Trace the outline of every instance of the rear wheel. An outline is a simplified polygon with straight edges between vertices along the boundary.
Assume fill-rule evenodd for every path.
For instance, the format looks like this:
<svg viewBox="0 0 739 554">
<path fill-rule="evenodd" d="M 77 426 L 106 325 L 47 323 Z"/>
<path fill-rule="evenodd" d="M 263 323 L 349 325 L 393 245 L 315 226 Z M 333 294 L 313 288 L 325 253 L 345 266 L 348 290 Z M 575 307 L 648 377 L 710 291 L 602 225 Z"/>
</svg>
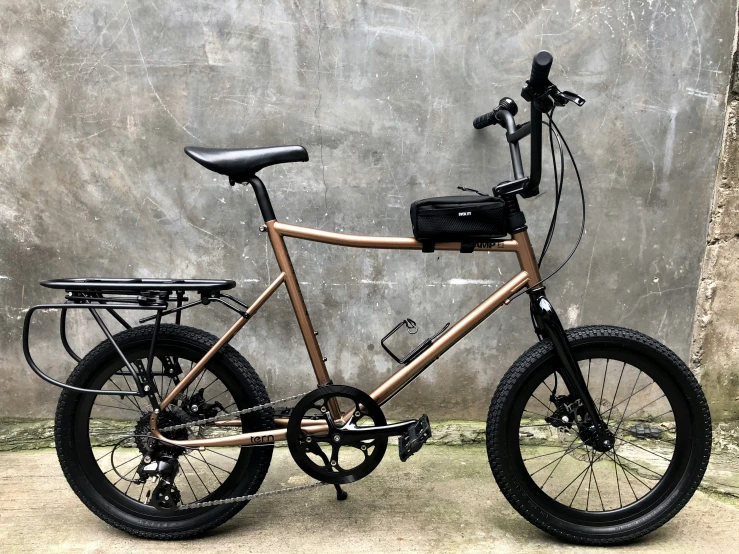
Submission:
<svg viewBox="0 0 739 554">
<path fill-rule="evenodd" d="M 615 437 L 614 446 L 604 452 L 593 447 L 581 424 L 588 416 L 567 388 L 551 340 L 541 341 L 520 357 L 503 378 L 490 405 L 487 428 L 488 455 L 493 473 L 504 495 L 519 513 L 542 529 L 572 542 L 603 545 L 629 541 L 662 526 L 688 502 L 704 475 L 711 449 L 710 413 L 698 381 L 680 359 L 665 346 L 636 331 L 614 327 L 598 326 L 568 330 L 568 340 L 600 415 Z"/>
<path fill-rule="evenodd" d="M 265 476 L 272 456 L 272 446 L 252 448 L 219 447 L 196 450 L 173 447 L 149 438 L 149 420 L 152 409 L 148 399 L 130 396 L 79 394 L 64 390 L 61 395 L 56 414 L 55 431 L 56 447 L 63 472 L 74 491 L 90 510 L 115 527 L 138 536 L 157 539 L 178 539 L 196 536 L 227 521 L 247 504 L 242 502 L 195 509 L 177 510 L 180 505 L 255 494 Z M 265 388 L 250 364 L 233 347 L 225 346 L 211 360 L 185 391 L 158 416 L 159 428 L 173 426 L 269 402 Z M 158 334 L 153 372 L 160 400 L 216 342 L 217 338 L 203 331 L 183 326 L 162 324 Z M 69 378 L 68 383 L 77 387 L 108 390 L 131 390 L 134 383 L 110 341 L 105 341 L 86 355 Z M 210 424 L 163 432 L 165 437 L 175 440 L 213 437 L 274 428 L 272 409 L 243 415 L 234 427 Z M 155 506 L 155 482 L 141 478 L 141 468 L 150 460 L 167 460 L 179 467 L 173 479 L 174 487 L 163 494 L 172 509 L 164 511 Z M 142 326 L 117 334 L 115 340 L 130 363 L 145 367 L 154 327 Z"/>
</svg>

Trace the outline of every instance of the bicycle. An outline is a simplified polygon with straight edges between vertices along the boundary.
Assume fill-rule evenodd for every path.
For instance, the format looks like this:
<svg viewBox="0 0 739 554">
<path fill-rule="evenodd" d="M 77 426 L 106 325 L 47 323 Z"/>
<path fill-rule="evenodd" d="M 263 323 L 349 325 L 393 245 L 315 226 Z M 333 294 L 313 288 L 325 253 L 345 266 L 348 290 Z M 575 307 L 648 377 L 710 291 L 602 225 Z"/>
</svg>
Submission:
<svg viewBox="0 0 739 554">
<path fill-rule="evenodd" d="M 564 175 L 564 144 L 583 189 L 571 151 L 552 118 L 555 107 L 585 103 L 577 94 L 559 90 L 548 78 L 553 56 L 543 50 L 534 57 L 531 74 L 521 94 L 531 107 L 531 122 L 516 124 L 517 105 L 505 97 L 493 111 L 473 121 L 478 130 L 499 123 L 506 131 L 515 178 L 495 186 L 494 193 L 422 200 L 411 208 L 414 238 L 347 235 L 282 223 L 276 219 L 267 190 L 256 172 L 271 165 L 309 160 L 303 146 L 244 149 L 185 148 L 186 154 L 205 167 L 228 177 L 231 185 L 247 183 L 253 187 L 280 273 L 250 306 L 225 292 L 235 287 L 234 281 L 155 279 L 56 279 L 41 285 L 66 291 L 66 302 L 31 307 L 24 320 L 23 347 L 28 364 L 43 380 L 63 388 L 56 411 L 55 440 L 61 467 L 71 487 L 87 507 L 106 522 L 135 536 L 158 539 L 188 539 L 217 527 L 257 497 L 333 484 L 339 501 L 347 497 L 342 486 L 366 477 L 381 463 L 391 437 L 397 437 L 402 462 L 419 451 L 432 434 L 428 417 L 388 424 L 381 408 L 437 359 L 504 304 L 528 293 L 533 326 L 539 340 L 506 371 L 490 403 L 485 442 L 492 473 L 505 497 L 522 516 L 545 531 L 571 542 L 605 545 L 631 541 L 663 525 L 687 503 L 703 477 L 711 450 L 711 418 L 703 391 L 688 367 L 669 348 L 636 331 L 602 325 L 565 330 L 547 297 L 539 266 L 552 238 Z M 404 357 L 397 356 L 385 342 L 401 328 L 416 332 L 415 322 L 406 318 L 380 341 L 383 347 L 402 367 L 370 393 L 331 380 L 284 241 L 286 237 L 347 247 L 398 250 L 516 253 L 521 271 L 456 323 L 444 327 Z M 287 289 L 318 385 L 313 391 L 271 402 L 260 378 L 246 359 L 228 344 L 282 284 Z M 78 363 L 66 382 L 57 381 L 42 371 L 30 356 L 29 333 L 32 315 L 39 310 L 61 310 L 60 334 L 64 348 Z M 555 211 L 542 254 L 536 258 L 518 200 L 539 194 L 543 126 L 548 124 L 555 179 Z M 259 493 L 277 442 L 286 442 L 297 466 L 315 482 Z M 68 345 L 65 320 L 69 309 L 88 310 L 107 338 L 82 358 Z M 221 338 L 180 323 L 183 310 L 212 303 L 234 310 L 240 317 Z M 132 327 L 117 310 L 154 310 L 138 322 L 154 324 Z M 531 135 L 530 174 L 525 177 L 518 141 Z M 108 313 L 126 329 L 113 335 L 100 312 Z M 560 148 L 558 175 L 553 138 Z M 175 314 L 175 324 L 161 322 L 168 314 Z M 298 399 L 293 407 L 279 406 Z"/>
</svg>

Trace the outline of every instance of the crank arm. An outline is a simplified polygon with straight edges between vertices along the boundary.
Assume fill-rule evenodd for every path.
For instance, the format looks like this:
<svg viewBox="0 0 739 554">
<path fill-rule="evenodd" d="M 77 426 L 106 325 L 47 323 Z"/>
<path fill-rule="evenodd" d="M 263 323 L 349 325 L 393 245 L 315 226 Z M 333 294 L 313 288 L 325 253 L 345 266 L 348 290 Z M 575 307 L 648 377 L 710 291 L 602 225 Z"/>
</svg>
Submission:
<svg viewBox="0 0 739 554">
<path fill-rule="evenodd" d="M 600 436 L 604 435 L 607 429 L 591 396 L 576 360 L 572 353 L 563 327 L 554 309 L 546 297 L 543 288 L 531 293 L 532 307 L 536 323 L 542 327 L 546 335 L 552 342 L 563 369 L 562 376 L 569 390 L 578 397 L 596 428 L 596 433 Z"/>
<path fill-rule="evenodd" d="M 341 442 L 351 442 L 393 436 L 399 436 L 403 434 L 410 428 L 416 424 L 416 420 L 409 420 L 407 421 L 386 425 L 362 427 L 359 427 L 351 423 L 343 427 L 337 428 L 335 430 L 341 438 Z"/>
</svg>

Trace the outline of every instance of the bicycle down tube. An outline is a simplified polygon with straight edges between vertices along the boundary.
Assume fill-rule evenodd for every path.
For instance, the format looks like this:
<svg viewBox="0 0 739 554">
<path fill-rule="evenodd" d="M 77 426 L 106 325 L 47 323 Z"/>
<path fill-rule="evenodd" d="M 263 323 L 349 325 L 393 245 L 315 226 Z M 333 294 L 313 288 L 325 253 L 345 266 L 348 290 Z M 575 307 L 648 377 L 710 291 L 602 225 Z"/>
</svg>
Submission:
<svg viewBox="0 0 739 554">
<path fill-rule="evenodd" d="M 247 317 L 240 318 L 162 401 L 159 410 L 164 410 L 197 376 L 216 352 L 230 340 L 284 282 L 318 383 L 327 384 L 331 382 L 305 302 L 284 241 L 286 237 L 347 247 L 396 250 L 423 250 L 422 243 L 412 238 L 348 235 L 281 223 L 273 219 L 266 222 L 266 229 L 281 273 L 247 311 Z M 530 288 L 540 282 L 541 278 L 527 230 L 512 234 L 512 239 L 506 240 L 475 243 L 474 251 L 516 252 L 521 271 L 504 284 L 475 308 L 435 339 L 431 346 L 411 362 L 403 366 L 375 389 L 370 395 L 380 406 L 392 398 L 444 353 L 491 315 L 515 294 L 526 287 Z M 162 436 L 156 425 L 158 411 L 151 415 L 151 428 L 153 436 L 162 441 L 184 447 L 249 446 L 286 440 L 286 418 L 274 418 L 277 429 L 208 439 L 174 440 Z M 308 434 L 325 432 L 326 425 L 307 421 L 303 428 Z M 461 243 L 436 243 L 435 250 L 460 251 Z M 240 420 L 218 422 L 222 426 L 241 426 Z M 342 418 L 337 405 L 331 411 L 335 420 Z"/>
</svg>

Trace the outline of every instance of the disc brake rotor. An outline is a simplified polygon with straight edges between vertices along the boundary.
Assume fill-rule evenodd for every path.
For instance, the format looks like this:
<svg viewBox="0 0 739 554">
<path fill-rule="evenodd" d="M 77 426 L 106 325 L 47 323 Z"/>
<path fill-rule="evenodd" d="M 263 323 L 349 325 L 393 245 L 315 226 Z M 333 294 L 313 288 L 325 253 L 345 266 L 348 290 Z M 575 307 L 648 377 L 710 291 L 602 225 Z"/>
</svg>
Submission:
<svg viewBox="0 0 739 554">
<path fill-rule="evenodd" d="M 345 431 L 351 428 L 383 425 L 387 423 L 381 408 L 369 395 L 355 388 L 347 386 L 325 385 L 313 391 L 300 400 L 292 411 L 287 428 L 287 442 L 292 456 L 298 466 L 308 475 L 323 482 L 333 484 L 345 484 L 354 482 L 370 474 L 380 463 L 386 450 L 388 441 L 387 437 L 376 437 L 369 439 L 358 439 Z M 346 414 L 344 421 L 334 420 L 331 414 L 331 406 L 340 408 L 341 415 Z M 311 425 L 315 427 L 324 424 L 327 428 L 318 432 L 306 432 L 305 427 Z"/>
</svg>

